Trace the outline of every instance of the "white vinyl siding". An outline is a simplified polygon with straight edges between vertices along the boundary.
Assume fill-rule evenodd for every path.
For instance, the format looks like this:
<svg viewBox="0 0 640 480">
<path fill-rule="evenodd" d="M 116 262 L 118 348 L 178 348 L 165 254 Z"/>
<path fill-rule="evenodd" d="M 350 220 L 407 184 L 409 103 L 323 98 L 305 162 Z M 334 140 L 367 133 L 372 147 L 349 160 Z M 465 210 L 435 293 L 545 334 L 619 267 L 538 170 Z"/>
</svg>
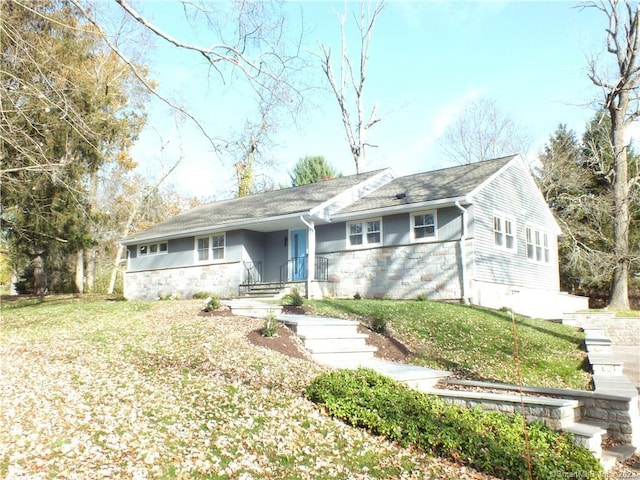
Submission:
<svg viewBox="0 0 640 480">
<path fill-rule="evenodd" d="M 361 248 L 367 246 L 376 246 L 382 244 L 382 219 L 372 219 L 355 222 L 347 222 L 347 244 L 348 248 Z"/>
<path fill-rule="evenodd" d="M 435 240 L 436 238 L 437 225 L 436 212 L 434 211 L 428 211 L 424 212 L 418 212 L 411 215 L 411 227 L 412 241 L 418 242 L 425 241 Z"/>
<path fill-rule="evenodd" d="M 225 234 L 219 234 L 205 237 L 196 237 L 196 258 L 198 262 L 203 262 L 211 260 L 223 260 L 225 257 Z"/>
<path fill-rule="evenodd" d="M 529 171 L 522 162 L 517 161 L 510 165 L 473 195 L 473 213 L 471 218 L 473 225 L 473 274 L 476 281 L 510 286 L 559 290 L 559 276 L 557 260 L 557 226 Z M 547 233 L 547 240 L 549 263 L 528 260 L 527 255 L 526 227 L 532 227 Z M 494 218 L 495 214 L 514 219 L 513 230 L 515 241 L 514 253 L 506 254 L 509 250 L 497 247 L 494 226 Z M 545 237 L 541 237 L 543 246 Z M 544 259 L 544 247 L 541 253 Z"/>
</svg>

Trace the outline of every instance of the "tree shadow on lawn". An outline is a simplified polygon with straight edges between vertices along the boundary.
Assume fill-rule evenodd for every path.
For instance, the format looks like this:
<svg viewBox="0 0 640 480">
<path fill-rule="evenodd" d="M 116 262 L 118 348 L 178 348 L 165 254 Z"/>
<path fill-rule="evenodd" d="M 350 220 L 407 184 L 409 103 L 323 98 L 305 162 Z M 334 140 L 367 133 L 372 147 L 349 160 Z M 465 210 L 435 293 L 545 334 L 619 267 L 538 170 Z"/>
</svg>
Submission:
<svg viewBox="0 0 640 480">
<path fill-rule="evenodd" d="M 583 339 L 579 339 L 545 328 L 541 325 L 533 325 L 531 322 L 541 323 L 550 321 L 546 320 L 530 318 L 516 316 L 516 326 L 523 329 L 529 329 L 537 331 L 546 335 L 549 335 L 573 344 L 577 346 L 580 351 L 587 351 Z M 481 310 L 494 317 L 507 323 L 511 326 L 512 322 L 510 314 L 506 312 L 502 312 L 481 307 L 471 307 Z M 523 323 L 522 319 L 526 319 L 529 323 Z"/>
</svg>

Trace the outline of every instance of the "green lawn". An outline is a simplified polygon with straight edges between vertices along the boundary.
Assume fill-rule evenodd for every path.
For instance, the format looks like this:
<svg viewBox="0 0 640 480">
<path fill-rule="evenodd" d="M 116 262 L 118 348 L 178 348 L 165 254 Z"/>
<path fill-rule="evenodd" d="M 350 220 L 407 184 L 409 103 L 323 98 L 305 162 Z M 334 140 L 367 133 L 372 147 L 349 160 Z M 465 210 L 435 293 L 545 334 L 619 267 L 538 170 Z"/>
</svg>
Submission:
<svg viewBox="0 0 640 480">
<path fill-rule="evenodd" d="M 47 297 L 43 303 L 37 300 L 3 301 L 0 324 L 0 478 L 133 479 L 187 479 L 200 478 L 269 479 L 420 478 L 456 479 L 466 477 L 462 469 L 413 449 L 401 447 L 328 417 L 304 397 L 303 390 L 322 369 L 311 362 L 289 358 L 247 342 L 246 333 L 263 325 L 261 321 L 230 317 L 198 317 L 203 301 L 173 301 L 146 303 Z"/>
<path fill-rule="evenodd" d="M 518 381 L 512 320 L 509 313 L 459 305 L 433 302 L 378 300 L 323 300 L 308 302 L 318 314 L 363 319 L 377 317 L 387 319 L 390 332 L 413 349 L 416 354 L 409 360 L 413 363 L 453 371 L 467 378 L 514 383 Z M 590 374 L 583 369 L 586 355 L 582 348 L 583 335 L 570 327 L 541 320 L 516 317 L 516 328 L 522 380 L 525 385 L 565 388 L 590 389 Z"/>
</svg>

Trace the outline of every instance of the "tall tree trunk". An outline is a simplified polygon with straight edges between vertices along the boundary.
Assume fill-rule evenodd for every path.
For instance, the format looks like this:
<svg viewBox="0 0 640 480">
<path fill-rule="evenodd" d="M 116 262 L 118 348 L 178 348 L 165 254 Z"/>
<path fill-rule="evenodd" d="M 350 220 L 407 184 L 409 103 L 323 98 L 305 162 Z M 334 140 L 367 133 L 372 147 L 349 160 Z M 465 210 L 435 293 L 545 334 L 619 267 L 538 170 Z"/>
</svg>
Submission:
<svg viewBox="0 0 640 480">
<path fill-rule="evenodd" d="M 76 254 L 75 280 L 75 285 L 77 293 L 84 294 L 84 250 L 79 250 Z"/>
<path fill-rule="evenodd" d="M 613 141 L 614 161 L 615 181 L 613 185 L 614 209 L 614 251 L 616 264 L 613 273 L 610 297 L 608 307 L 615 309 L 629 309 L 628 290 L 628 279 L 630 263 L 629 250 L 629 232 L 630 222 L 627 148 L 624 136 L 624 120 L 620 118 L 619 110 L 612 106 L 610 110 L 611 120 L 611 137 Z"/>
<path fill-rule="evenodd" d="M 86 288 L 88 292 L 95 292 L 95 277 L 96 267 L 97 247 L 91 246 L 86 250 L 85 265 L 85 280 Z"/>
</svg>

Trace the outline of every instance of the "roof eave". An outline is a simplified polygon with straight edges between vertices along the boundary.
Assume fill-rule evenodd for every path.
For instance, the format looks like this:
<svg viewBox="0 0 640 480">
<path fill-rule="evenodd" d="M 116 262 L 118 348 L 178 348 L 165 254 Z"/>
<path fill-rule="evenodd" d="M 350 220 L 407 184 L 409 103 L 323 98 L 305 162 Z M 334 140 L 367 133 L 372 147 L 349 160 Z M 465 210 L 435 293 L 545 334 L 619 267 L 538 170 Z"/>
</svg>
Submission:
<svg viewBox="0 0 640 480">
<path fill-rule="evenodd" d="M 151 241 L 164 241 L 193 236 L 203 235 L 211 233 L 223 232 L 231 230 L 247 229 L 250 230 L 252 226 L 263 225 L 272 222 L 299 218 L 302 216 L 310 216 L 309 211 L 302 211 L 283 215 L 263 218 L 247 222 L 246 220 L 232 222 L 221 224 L 213 225 L 201 228 L 180 231 L 175 233 L 143 236 L 129 239 L 125 238 L 118 241 L 118 243 L 125 246 L 134 245 Z"/>
</svg>

